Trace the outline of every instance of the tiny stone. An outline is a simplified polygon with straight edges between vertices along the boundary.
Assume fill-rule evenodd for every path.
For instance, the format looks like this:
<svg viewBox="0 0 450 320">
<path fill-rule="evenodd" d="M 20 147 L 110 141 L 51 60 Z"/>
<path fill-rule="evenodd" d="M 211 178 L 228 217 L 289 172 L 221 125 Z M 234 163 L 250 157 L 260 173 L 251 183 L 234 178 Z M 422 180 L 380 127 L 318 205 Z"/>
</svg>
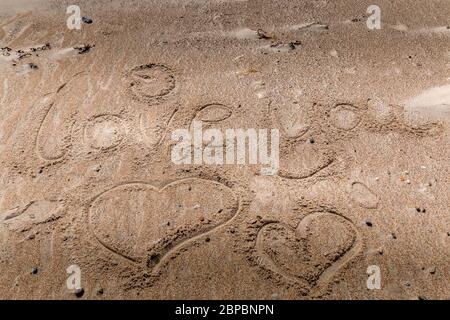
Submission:
<svg viewBox="0 0 450 320">
<path fill-rule="evenodd" d="M 373 222 L 372 224 L 371 219 L 370 221 L 369 219 L 365 221 L 365 224 L 370 227 L 374 226 L 373 225 Z"/>
<path fill-rule="evenodd" d="M 75 289 L 74 294 L 77 295 L 75 296 L 79 298 L 83 296 L 84 294 L 84 289 L 82 288 L 77 288 L 79 289 Z"/>
<path fill-rule="evenodd" d="M 34 267 L 33 267 L 31 271 L 31 274 L 37 274 L 38 272 L 38 268 Z"/>
<path fill-rule="evenodd" d="M 205 240 L 206 242 L 210 242 L 210 238 L 208 236 Z"/>
<path fill-rule="evenodd" d="M 88 24 L 92 24 L 93 22 L 93 20 L 91 18 L 87 17 L 82 17 L 82 19 L 83 23 Z"/>
<path fill-rule="evenodd" d="M 102 295 L 104 292 L 103 288 L 100 288 L 96 291 L 97 295 Z"/>
<path fill-rule="evenodd" d="M 311 144 L 314 144 L 315 142 L 314 138 L 310 138 L 309 141 Z"/>
<path fill-rule="evenodd" d="M 411 283 L 408 281 L 407 281 L 403 284 L 407 287 L 411 287 Z"/>
<path fill-rule="evenodd" d="M 431 267 L 426 270 L 431 274 L 435 274 L 436 272 L 436 267 Z"/>
</svg>

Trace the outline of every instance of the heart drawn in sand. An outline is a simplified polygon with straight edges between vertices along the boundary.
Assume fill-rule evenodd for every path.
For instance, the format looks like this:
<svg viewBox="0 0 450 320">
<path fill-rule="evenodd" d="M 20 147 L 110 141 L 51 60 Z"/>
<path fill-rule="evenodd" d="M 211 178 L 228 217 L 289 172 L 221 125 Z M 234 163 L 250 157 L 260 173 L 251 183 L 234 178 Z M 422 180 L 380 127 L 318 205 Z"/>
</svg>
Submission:
<svg viewBox="0 0 450 320">
<path fill-rule="evenodd" d="M 261 266 L 281 276 L 289 282 L 300 284 L 308 294 L 314 294 L 322 291 L 327 285 L 335 274 L 346 264 L 358 254 L 362 246 L 361 237 L 358 231 L 350 220 L 334 212 L 314 212 L 302 219 L 296 228 L 282 222 L 272 222 L 265 225 L 259 231 L 256 242 L 258 262 Z"/>
<path fill-rule="evenodd" d="M 238 211 L 239 202 L 232 190 L 220 183 L 214 181 L 192 178 L 178 181 L 169 184 L 160 189 L 148 183 L 140 182 L 127 182 L 106 191 L 95 197 L 90 206 L 88 219 L 91 233 L 104 248 L 134 263 L 144 263 L 149 267 L 155 267 L 165 255 L 187 240 L 203 234 L 216 228 L 225 223 L 235 216 Z"/>
</svg>

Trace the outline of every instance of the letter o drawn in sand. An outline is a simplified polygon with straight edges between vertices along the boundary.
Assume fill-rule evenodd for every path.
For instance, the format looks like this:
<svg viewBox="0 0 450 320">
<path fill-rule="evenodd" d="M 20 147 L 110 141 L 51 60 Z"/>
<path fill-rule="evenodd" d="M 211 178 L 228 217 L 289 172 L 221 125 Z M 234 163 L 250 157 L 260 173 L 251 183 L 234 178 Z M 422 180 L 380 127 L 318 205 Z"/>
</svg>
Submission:
<svg viewBox="0 0 450 320">
<path fill-rule="evenodd" d="M 333 126 L 339 129 L 344 130 L 351 130 L 356 127 L 359 123 L 360 119 L 358 115 L 357 111 L 353 106 L 349 105 L 338 105 L 331 111 L 330 116 Z"/>
<path fill-rule="evenodd" d="M 175 78 L 172 70 L 164 65 L 156 64 L 148 64 L 136 67 L 131 70 L 127 76 L 129 89 L 128 89 L 131 95 L 138 100 L 146 102 L 150 104 L 158 104 L 162 98 L 170 93 L 175 87 Z"/>
<path fill-rule="evenodd" d="M 124 137 L 125 131 L 125 127 L 122 119 L 116 116 L 112 115 L 103 115 L 101 116 L 97 116 L 89 121 L 85 127 L 84 132 L 84 141 L 92 148 L 100 150 L 105 150 L 113 148 L 120 144 Z"/>
</svg>

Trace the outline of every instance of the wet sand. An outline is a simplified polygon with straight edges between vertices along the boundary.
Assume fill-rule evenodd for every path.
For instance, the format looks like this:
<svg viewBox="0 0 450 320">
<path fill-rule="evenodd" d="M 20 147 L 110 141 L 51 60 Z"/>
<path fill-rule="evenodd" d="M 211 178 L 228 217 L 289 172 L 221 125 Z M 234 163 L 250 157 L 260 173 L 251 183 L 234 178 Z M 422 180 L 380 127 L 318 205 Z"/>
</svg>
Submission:
<svg viewBox="0 0 450 320">
<path fill-rule="evenodd" d="M 68 1 L 32 1 L 2 1 L 0 7 L 0 295 L 2 299 L 429 299 L 450 299 L 450 220 L 449 205 L 450 37 L 448 1 L 377 1 L 381 9 L 381 30 L 371 30 L 366 26 L 368 1 L 196 1 L 79 1 L 82 15 L 93 20 L 74 31 L 66 27 Z M 261 165 L 178 165 L 171 162 L 172 131 L 182 128 L 192 130 L 193 121 L 203 121 L 209 129 L 280 129 L 280 170 L 273 176 L 261 175 Z M 83 292 L 76 294 L 67 288 L 68 266 L 79 266 Z M 375 265 L 381 270 L 381 290 L 367 289 L 367 268 Z"/>
</svg>

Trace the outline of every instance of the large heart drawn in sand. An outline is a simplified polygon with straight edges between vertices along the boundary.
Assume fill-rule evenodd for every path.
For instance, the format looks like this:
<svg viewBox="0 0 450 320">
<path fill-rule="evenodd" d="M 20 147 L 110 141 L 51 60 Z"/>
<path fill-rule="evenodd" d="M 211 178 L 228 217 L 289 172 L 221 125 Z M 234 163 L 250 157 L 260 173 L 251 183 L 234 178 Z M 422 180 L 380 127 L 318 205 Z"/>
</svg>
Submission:
<svg viewBox="0 0 450 320">
<path fill-rule="evenodd" d="M 358 254 L 362 246 L 360 234 L 351 221 L 335 212 L 314 212 L 302 219 L 296 228 L 281 222 L 272 222 L 263 226 L 257 236 L 256 245 L 258 261 L 263 267 L 282 276 L 290 282 L 299 283 L 309 294 L 319 292 L 324 289 L 338 270 L 346 264 Z"/>
<path fill-rule="evenodd" d="M 236 215 L 239 205 L 238 199 L 231 189 L 220 183 L 213 181 L 193 178 L 172 182 L 160 189 L 148 183 L 138 182 L 124 183 L 106 191 L 97 196 L 90 205 L 89 214 L 89 221 L 90 231 L 102 246 L 132 262 L 146 263 L 149 268 L 157 265 L 166 254 L 182 242 L 212 230 L 228 221 Z"/>
</svg>

